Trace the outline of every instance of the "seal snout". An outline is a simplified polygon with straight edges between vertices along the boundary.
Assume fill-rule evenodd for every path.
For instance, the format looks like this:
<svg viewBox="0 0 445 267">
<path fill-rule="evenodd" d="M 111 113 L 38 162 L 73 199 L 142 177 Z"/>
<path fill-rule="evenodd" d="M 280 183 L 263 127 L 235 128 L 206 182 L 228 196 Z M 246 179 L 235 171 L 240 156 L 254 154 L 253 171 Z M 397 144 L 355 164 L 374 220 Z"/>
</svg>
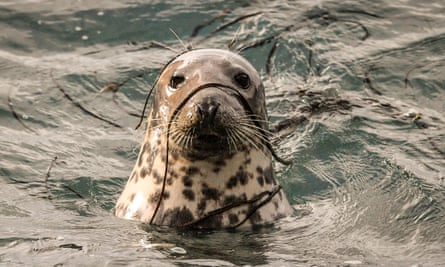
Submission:
<svg viewBox="0 0 445 267">
<path fill-rule="evenodd" d="M 221 107 L 221 97 L 210 95 L 208 96 L 199 98 L 194 101 L 193 106 L 193 112 L 192 119 L 190 122 L 190 127 L 194 128 L 194 143 L 198 145 L 197 149 L 207 147 L 208 145 L 213 146 L 217 143 L 224 142 L 227 134 L 225 128 L 229 126 L 226 123 L 228 120 L 229 115 L 226 109 Z"/>
<path fill-rule="evenodd" d="M 199 123 L 202 128 L 208 128 L 214 125 L 217 113 L 219 108 L 221 104 L 213 99 L 209 99 L 208 101 L 202 101 L 196 104 L 195 105 L 195 113 L 197 117 L 197 119 Z"/>
<path fill-rule="evenodd" d="M 238 100 L 232 95 L 218 88 L 211 87 L 200 91 L 193 95 L 179 112 L 171 126 L 171 138 L 177 150 L 182 152 L 187 155 L 192 157 L 201 156 L 223 156 L 234 152 L 238 150 L 239 145 L 235 145 L 233 136 L 234 128 L 238 127 L 236 123 L 238 117 L 244 115 L 244 111 Z"/>
</svg>

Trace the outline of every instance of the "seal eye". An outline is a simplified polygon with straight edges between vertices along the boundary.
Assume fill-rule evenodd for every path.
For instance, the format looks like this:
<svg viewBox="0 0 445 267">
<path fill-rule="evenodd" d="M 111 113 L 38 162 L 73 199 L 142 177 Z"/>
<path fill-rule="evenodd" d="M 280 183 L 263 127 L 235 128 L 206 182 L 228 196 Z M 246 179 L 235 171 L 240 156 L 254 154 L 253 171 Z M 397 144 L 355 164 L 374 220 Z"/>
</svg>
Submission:
<svg viewBox="0 0 445 267">
<path fill-rule="evenodd" d="M 170 80 L 169 85 L 172 89 L 177 89 L 177 88 L 181 83 L 185 81 L 185 77 L 181 75 L 175 75 L 173 76 L 172 76 Z"/>
<path fill-rule="evenodd" d="M 234 79 L 243 89 L 247 89 L 250 85 L 250 79 L 248 75 L 246 73 L 242 72 L 240 73 L 235 75 Z"/>
</svg>

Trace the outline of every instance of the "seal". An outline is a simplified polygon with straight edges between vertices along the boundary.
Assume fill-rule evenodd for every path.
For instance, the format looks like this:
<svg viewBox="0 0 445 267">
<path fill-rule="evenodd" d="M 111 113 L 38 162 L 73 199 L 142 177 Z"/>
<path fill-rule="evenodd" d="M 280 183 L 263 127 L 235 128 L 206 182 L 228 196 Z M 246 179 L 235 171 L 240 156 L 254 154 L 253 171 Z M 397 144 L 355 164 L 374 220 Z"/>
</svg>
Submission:
<svg viewBox="0 0 445 267">
<path fill-rule="evenodd" d="M 181 54 L 172 60 L 164 67 L 153 88 L 155 93 L 151 107 L 146 132 L 137 161 L 126 185 L 115 207 L 115 216 L 160 225 L 197 228 L 233 228 L 243 225 L 259 226 L 271 223 L 279 218 L 292 214 L 292 209 L 275 176 L 273 169 L 272 151 L 268 137 L 268 120 L 266 108 L 264 87 L 258 73 L 252 65 L 241 56 L 229 51 L 217 49 L 196 49 Z"/>
</svg>

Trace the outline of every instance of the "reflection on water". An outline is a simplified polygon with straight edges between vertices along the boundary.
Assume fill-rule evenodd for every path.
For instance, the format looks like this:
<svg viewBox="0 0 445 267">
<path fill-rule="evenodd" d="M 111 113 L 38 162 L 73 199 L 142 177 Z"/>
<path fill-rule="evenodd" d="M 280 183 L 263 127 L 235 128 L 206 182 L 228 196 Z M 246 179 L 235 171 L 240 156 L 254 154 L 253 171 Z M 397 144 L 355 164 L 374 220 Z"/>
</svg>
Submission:
<svg viewBox="0 0 445 267">
<path fill-rule="evenodd" d="M 445 264 L 445 128 L 444 115 L 445 31 L 445 5 L 440 1 L 423 4 L 412 1 L 336 3 L 322 0 L 315 4 L 310 1 L 228 2 L 195 2 L 187 6 L 179 1 L 159 1 L 148 4 L 132 2 L 24 1 L 0 2 L 0 98 L 0 174 L 1 178 L 0 223 L 0 262 L 9 265 L 83 265 L 226 266 L 240 265 L 303 266 L 414 266 L 440 266 Z M 191 41 L 195 46 L 224 48 L 237 36 L 232 49 L 238 49 L 261 71 L 267 90 L 269 113 L 276 135 L 273 141 L 280 155 L 293 160 L 290 166 L 276 165 L 278 176 L 296 210 L 295 216 L 278 222 L 273 228 L 254 231 L 180 231 L 173 229 L 144 226 L 112 217 L 112 209 L 136 159 L 143 130 L 134 130 L 148 90 L 162 65 L 184 48 L 170 30 L 171 27 L 186 43 Z M 119 91 L 97 94 L 103 86 L 113 86 Z"/>
</svg>

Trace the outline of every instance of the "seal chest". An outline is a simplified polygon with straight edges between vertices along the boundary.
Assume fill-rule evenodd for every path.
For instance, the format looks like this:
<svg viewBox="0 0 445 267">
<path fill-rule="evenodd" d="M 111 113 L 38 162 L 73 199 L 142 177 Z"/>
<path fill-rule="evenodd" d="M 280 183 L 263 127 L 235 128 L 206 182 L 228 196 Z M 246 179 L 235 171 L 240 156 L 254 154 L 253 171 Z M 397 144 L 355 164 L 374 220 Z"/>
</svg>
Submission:
<svg viewBox="0 0 445 267">
<path fill-rule="evenodd" d="M 147 131 L 135 166 L 115 208 L 116 216 L 159 225 L 200 228 L 227 228 L 245 225 L 263 225 L 290 214 L 292 210 L 275 177 L 268 137 L 268 125 L 264 89 L 258 73 L 248 61 L 236 54 L 228 51 L 215 49 L 200 49 L 190 51 L 180 55 L 168 63 L 164 68 L 155 84 L 155 94 L 149 117 Z"/>
</svg>

